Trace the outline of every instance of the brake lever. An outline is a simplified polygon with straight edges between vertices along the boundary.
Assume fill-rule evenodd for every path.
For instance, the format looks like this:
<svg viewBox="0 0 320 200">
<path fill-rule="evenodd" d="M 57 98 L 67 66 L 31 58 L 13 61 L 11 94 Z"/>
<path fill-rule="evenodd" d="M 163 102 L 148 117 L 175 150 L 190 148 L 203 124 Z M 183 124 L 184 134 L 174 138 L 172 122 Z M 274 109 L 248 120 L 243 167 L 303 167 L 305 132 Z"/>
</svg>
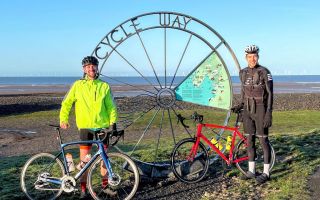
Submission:
<svg viewBox="0 0 320 200">
<path fill-rule="evenodd" d="M 199 115 L 199 118 L 198 119 L 201 124 L 203 121 L 203 115 Z"/>
<path fill-rule="evenodd" d="M 111 143 L 111 147 L 112 146 L 116 145 L 121 137 L 123 138 L 123 142 L 124 140 L 124 130 L 120 130 L 122 131 L 117 131 L 117 135 L 113 135 L 112 133 L 111 138 L 111 142 L 113 138 L 116 138 L 114 142 Z"/>
<path fill-rule="evenodd" d="M 180 121 L 182 125 L 186 128 L 189 128 L 189 126 L 184 123 L 185 118 L 180 114 L 177 115 L 178 118 L 177 125 L 179 122 Z"/>
</svg>

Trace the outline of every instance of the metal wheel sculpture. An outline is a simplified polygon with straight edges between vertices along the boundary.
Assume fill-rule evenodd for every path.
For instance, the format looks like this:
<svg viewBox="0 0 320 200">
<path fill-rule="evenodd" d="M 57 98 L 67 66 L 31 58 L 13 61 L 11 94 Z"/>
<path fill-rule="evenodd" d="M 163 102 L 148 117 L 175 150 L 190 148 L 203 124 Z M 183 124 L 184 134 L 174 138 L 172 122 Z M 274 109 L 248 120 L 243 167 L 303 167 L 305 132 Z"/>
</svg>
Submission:
<svg viewBox="0 0 320 200">
<path fill-rule="evenodd" d="M 119 150 L 123 151 L 136 160 L 140 168 L 143 168 L 143 174 L 151 177 L 162 176 L 161 169 L 165 169 L 169 164 L 170 153 L 177 141 L 182 137 L 192 137 L 192 131 L 177 124 L 177 116 L 183 109 L 192 110 L 187 102 L 217 108 L 227 113 L 231 106 L 232 100 L 232 88 L 229 70 L 237 71 L 241 68 L 232 50 L 223 38 L 212 28 L 196 18 L 183 14 L 171 12 L 153 12 L 140 15 L 127 20 L 116 27 L 103 37 L 92 53 L 100 62 L 99 70 L 101 78 L 106 80 L 112 87 L 113 93 L 116 98 L 120 115 L 118 127 L 126 130 L 126 144 L 118 146 Z M 226 124 L 229 117 L 229 112 L 224 118 Z"/>
</svg>

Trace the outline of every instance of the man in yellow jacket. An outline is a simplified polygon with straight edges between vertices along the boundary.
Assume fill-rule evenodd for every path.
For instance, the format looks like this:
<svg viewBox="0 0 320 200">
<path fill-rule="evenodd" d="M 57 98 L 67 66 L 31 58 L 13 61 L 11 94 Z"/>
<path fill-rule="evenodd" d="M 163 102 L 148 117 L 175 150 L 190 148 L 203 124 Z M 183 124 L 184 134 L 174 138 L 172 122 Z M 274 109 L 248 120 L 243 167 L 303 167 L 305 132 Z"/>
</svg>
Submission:
<svg viewBox="0 0 320 200">
<path fill-rule="evenodd" d="M 74 83 L 62 102 L 60 113 L 60 127 L 66 130 L 69 126 L 68 120 L 71 108 L 75 103 L 75 109 L 76 123 L 80 133 L 80 140 L 92 140 L 94 135 L 91 133 L 102 128 L 112 128 L 116 132 L 117 110 L 110 90 L 110 86 L 105 82 L 99 79 L 98 66 L 99 62 L 94 56 L 87 56 L 82 60 L 82 64 L 84 73 L 84 78 L 76 81 Z M 88 145 L 80 145 L 80 157 L 81 161 L 85 161 L 85 156 L 90 154 L 91 146 L 89 143 Z M 81 181 L 81 197 L 84 199 L 87 194 L 86 189 L 86 180 L 84 175 Z"/>
</svg>

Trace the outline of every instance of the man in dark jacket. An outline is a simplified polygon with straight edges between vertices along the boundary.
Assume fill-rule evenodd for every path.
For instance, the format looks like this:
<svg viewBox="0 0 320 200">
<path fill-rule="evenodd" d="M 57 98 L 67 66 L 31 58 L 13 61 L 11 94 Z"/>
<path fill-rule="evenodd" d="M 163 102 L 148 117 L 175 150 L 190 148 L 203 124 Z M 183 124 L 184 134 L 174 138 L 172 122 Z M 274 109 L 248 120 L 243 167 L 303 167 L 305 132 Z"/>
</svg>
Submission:
<svg viewBox="0 0 320 200">
<path fill-rule="evenodd" d="M 243 109 L 243 120 L 244 132 L 247 134 L 248 144 L 249 170 L 246 175 L 247 178 L 255 178 L 258 183 L 264 183 L 270 179 L 270 174 L 269 172 L 271 156 L 271 150 L 269 145 L 268 134 L 269 128 L 272 124 L 273 89 L 273 81 L 272 76 L 269 70 L 258 63 L 259 55 L 259 48 L 255 45 L 251 45 L 246 47 L 245 51 L 248 67 L 241 70 L 239 74 L 241 82 L 241 103 L 233 108 L 233 110 L 238 110 Z M 255 161 L 256 147 L 255 143 L 256 137 L 258 137 L 264 153 L 264 169 L 262 174 L 256 177 L 255 166 Z"/>
</svg>

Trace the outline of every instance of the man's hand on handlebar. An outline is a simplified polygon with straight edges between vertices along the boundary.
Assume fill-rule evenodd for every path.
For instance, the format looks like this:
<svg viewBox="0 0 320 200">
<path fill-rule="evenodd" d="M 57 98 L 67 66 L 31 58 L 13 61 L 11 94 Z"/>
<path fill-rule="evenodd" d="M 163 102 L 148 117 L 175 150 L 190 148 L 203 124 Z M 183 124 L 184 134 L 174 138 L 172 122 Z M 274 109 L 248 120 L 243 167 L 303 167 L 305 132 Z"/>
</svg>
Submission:
<svg viewBox="0 0 320 200">
<path fill-rule="evenodd" d="M 242 103 L 237 105 L 236 105 L 231 108 L 231 111 L 235 113 L 240 113 L 242 110 L 244 106 Z"/>
<path fill-rule="evenodd" d="M 112 137 L 113 136 L 117 136 L 118 133 L 116 123 L 113 123 L 112 126 L 112 128 L 110 136 Z"/>
<path fill-rule="evenodd" d="M 117 127 L 115 122 L 113 125 L 112 123 L 112 130 L 108 132 L 107 133 L 108 140 L 110 140 L 110 145 L 112 146 L 116 145 L 120 138 L 123 137 L 124 137 L 124 130 L 119 131 L 118 132 Z"/>
</svg>

